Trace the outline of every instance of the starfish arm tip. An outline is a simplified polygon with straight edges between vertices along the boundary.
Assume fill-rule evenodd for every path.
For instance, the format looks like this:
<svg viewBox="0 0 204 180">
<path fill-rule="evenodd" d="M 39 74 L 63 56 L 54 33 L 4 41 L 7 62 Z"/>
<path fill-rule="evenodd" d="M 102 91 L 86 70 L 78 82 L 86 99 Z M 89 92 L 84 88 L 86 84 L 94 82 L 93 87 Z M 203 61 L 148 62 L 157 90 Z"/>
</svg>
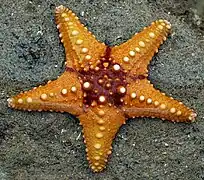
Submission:
<svg viewBox="0 0 204 180">
<path fill-rule="evenodd" d="M 196 121 L 197 113 L 196 112 L 192 111 L 189 116 L 188 119 L 190 122 L 195 122 Z"/>
<path fill-rule="evenodd" d="M 7 101 L 9 107 L 13 107 L 14 106 L 13 101 L 14 101 L 13 98 L 8 98 Z"/>
<path fill-rule="evenodd" d="M 60 13 L 66 9 L 63 5 L 60 5 L 55 8 L 56 13 Z"/>
</svg>

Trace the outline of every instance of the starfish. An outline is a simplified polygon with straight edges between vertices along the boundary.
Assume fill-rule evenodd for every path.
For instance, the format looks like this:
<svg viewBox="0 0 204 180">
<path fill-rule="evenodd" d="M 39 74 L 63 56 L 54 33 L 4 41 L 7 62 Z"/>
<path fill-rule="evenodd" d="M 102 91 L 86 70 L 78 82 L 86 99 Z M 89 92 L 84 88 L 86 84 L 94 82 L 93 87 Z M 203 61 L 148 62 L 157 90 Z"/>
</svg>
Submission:
<svg viewBox="0 0 204 180">
<path fill-rule="evenodd" d="M 148 72 L 147 67 L 154 54 L 158 52 L 158 48 L 166 39 L 170 32 L 171 26 L 169 22 L 161 19 L 154 22 L 139 33 L 134 35 L 130 40 L 118 46 L 110 47 L 105 44 L 98 41 L 92 33 L 88 31 L 73 12 L 63 6 L 56 7 L 56 23 L 60 33 L 59 36 L 65 48 L 66 58 L 66 70 L 57 80 L 49 81 L 46 85 L 37 87 L 8 99 L 9 106 L 13 108 L 23 110 L 68 112 L 78 117 L 83 128 L 84 138 L 84 142 L 86 145 L 87 159 L 93 172 L 100 172 L 105 168 L 108 156 L 112 151 L 111 144 L 119 128 L 124 124 L 128 118 L 143 117 L 155 117 L 168 120 L 174 122 L 193 122 L 196 116 L 195 112 L 180 102 L 155 89 L 148 79 Z"/>
</svg>

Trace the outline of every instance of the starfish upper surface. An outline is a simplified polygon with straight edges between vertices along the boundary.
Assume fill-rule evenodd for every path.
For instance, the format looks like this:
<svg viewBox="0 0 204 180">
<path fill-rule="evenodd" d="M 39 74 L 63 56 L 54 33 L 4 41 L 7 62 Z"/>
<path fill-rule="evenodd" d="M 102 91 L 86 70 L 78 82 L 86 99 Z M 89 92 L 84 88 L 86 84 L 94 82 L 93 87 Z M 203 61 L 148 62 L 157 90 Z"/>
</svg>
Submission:
<svg viewBox="0 0 204 180">
<path fill-rule="evenodd" d="M 84 140 L 86 144 L 87 160 L 89 161 L 91 169 L 95 172 L 101 172 L 105 167 L 108 156 L 111 152 L 111 144 L 119 128 L 125 123 L 128 118 L 141 117 L 155 117 L 168 120 L 174 122 L 193 122 L 197 114 L 182 103 L 167 96 L 154 88 L 147 78 L 148 74 L 147 67 L 154 54 L 157 53 L 159 47 L 166 39 L 170 31 L 171 26 L 169 22 L 165 20 L 159 20 L 154 22 L 139 33 L 134 35 L 130 40 L 118 46 L 109 47 L 97 40 L 80 22 L 74 13 L 63 6 L 56 7 L 56 21 L 60 34 L 61 41 L 65 47 L 66 59 L 66 70 L 57 80 L 49 81 L 46 85 L 33 88 L 32 90 L 21 93 L 7 100 L 10 107 L 23 110 L 50 111 L 68 112 L 78 117 L 83 128 Z"/>
</svg>

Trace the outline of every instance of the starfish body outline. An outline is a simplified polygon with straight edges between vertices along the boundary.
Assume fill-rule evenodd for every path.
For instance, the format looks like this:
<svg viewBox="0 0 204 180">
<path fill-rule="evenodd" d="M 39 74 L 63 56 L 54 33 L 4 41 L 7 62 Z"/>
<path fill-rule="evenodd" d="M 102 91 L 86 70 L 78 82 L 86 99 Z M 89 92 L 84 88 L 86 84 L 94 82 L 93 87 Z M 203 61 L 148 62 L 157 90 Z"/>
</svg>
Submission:
<svg viewBox="0 0 204 180">
<path fill-rule="evenodd" d="M 147 78 L 148 74 L 147 66 L 161 44 L 165 41 L 170 31 L 171 27 L 170 23 L 165 20 L 159 20 L 154 22 L 139 33 L 134 35 L 130 40 L 118 46 L 110 47 L 96 40 L 95 36 L 84 27 L 73 12 L 63 6 L 56 7 L 56 23 L 60 33 L 59 35 L 65 48 L 66 58 L 66 71 L 56 80 L 50 81 L 44 86 L 39 86 L 8 99 L 8 103 L 10 107 L 23 110 L 50 111 L 68 112 L 78 117 L 83 128 L 84 138 L 86 145 L 87 159 L 93 172 L 101 172 L 105 167 L 108 156 L 112 151 L 111 144 L 119 128 L 124 124 L 128 118 L 141 117 L 156 117 L 169 120 L 173 122 L 193 122 L 196 116 L 195 112 L 181 103 L 155 89 Z"/>
</svg>

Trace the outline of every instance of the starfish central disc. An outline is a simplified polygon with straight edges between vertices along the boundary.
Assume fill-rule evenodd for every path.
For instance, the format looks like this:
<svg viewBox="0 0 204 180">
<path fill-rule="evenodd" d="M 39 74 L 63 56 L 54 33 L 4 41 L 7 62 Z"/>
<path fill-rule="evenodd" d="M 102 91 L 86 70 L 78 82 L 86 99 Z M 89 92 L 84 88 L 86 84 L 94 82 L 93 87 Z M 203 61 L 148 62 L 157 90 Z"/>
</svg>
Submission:
<svg viewBox="0 0 204 180">
<path fill-rule="evenodd" d="M 80 74 L 84 97 L 84 104 L 93 106 L 97 104 L 103 104 L 110 103 L 116 106 L 122 105 L 123 103 L 123 99 L 121 99 L 125 96 L 126 92 L 126 88 L 127 84 L 126 79 L 126 73 L 122 67 L 119 64 L 115 63 L 113 59 L 109 57 L 110 52 L 110 48 L 106 50 L 106 55 L 102 57 L 99 59 L 95 68 L 89 68 L 89 70 L 86 69 L 79 71 Z"/>
</svg>

